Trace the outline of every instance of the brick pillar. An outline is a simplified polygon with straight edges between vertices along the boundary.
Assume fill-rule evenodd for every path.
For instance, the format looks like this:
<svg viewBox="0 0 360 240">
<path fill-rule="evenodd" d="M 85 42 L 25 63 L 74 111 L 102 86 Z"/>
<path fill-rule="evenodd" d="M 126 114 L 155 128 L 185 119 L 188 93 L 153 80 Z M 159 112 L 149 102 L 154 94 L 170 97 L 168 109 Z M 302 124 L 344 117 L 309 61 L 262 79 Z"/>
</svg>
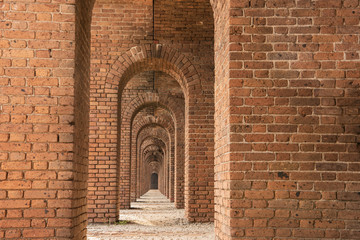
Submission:
<svg viewBox="0 0 360 240">
<path fill-rule="evenodd" d="M 119 126 L 120 130 L 120 139 L 122 139 L 119 145 L 120 150 L 119 157 L 120 160 L 119 165 L 119 185 L 118 189 L 119 204 L 118 208 L 122 209 L 126 209 L 130 208 L 130 173 L 131 169 L 130 154 L 130 150 L 131 142 L 130 144 L 131 137 L 130 122 L 121 122 L 123 123 Z"/>
<path fill-rule="evenodd" d="M 169 198 L 171 202 L 174 202 L 174 187 L 175 182 L 174 177 L 175 174 L 174 173 L 175 153 L 175 141 L 174 143 L 175 137 L 173 133 L 171 139 L 170 156 L 171 154 L 169 161 L 169 188 L 170 186 L 169 193 L 170 197 Z"/>
<path fill-rule="evenodd" d="M 60 130 L 59 135 L 60 141 L 69 142 L 74 144 L 73 177 L 68 173 L 68 179 L 73 181 L 72 212 L 73 217 L 72 224 L 73 239 L 83 239 L 86 237 L 87 215 L 87 190 L 88 168 L 89 142 L 89 131 L 90 89 L 90 37 L 91 15 L 93 1 L 80 0 L 76 2 L 76 40 L 75 59 L 74 110 L 75 117 L 74 118 L 74 138 L 66 134 L 62 135 Z M 61 97 L 60 102 L 67 98 Z M 62 4 L 61 9 L 67 9 Z M 62 71 L 64 66 L 60 65 Z M 59 173 L 60 180 L 62 174 Z M 66 196 L 67 190 L 64 191 Z M 63 224 L 59 220 L 60 225 Z M 73 7 L 69 6 L 70 10 Z M 64 13 L 62 16 L 66 16 Z"/>
<path fill-rule="evenodd" d="M 261 1 L 238 1 L 214 2 L 216 30 L 216 82 L 215 86 L 216 106 L 216 151 L 215 155 L 216 203 L 216 234 L 218 239 L 311 238 L 357 238 L 360 227 L 355 223 L 360 210 L 353 205 L 359 200 L 359 148 L 358 144 L 359 120 L 359 54 L 359 1 L 283 1 L 277 0 Z"/>
<path fill-rule="evenodd" d="M 143 174 L 143 164 L 142 153 L 141 155 L 139 148 L 140 150 L 140 145 L 138 141 L 136 141 L 136 148 L 137 164 L 138 168 L 137 169 L 137 182 L 136 195 L 136 199 L 140 197 L 141 195 L 141 188 L 143 183 L 141 182 L 141 178 Z"/>
<path fill-rule="evenodd" d="M 214 166 L 215 178 L 214 192 L 215 198 L 215 232 L 217 239 L 227 239 L 231 232 L 230 221 L 231 214 L 230 203 L 231 190 L 230 189 L 231 180 L 229 172 L 232 168 L 231 164 L 230 141 L 229 128 L 230 130 L 230 118 L 229 75 L 229 58 L 227 55 L 229 52 L 229 28 L 230 6 L 229 1 L 214 1 L 213 5 L 215 20 L 215 82 L 215 154 Z"/>
<path fill-rule="evenodd" d="M 1 25 L 0 96 L 0 233 L 0 239 L 42 238 L 71 239 L 80 239 L 86 236 L 86 216 L 85 207 L 87 169 L 88 98 L 89 60 L 90 1 L 69 1 L 65 2 L 49 1 L 45 3 L 30 1 L 1 1 L 0 5 L 2 21 Z"/>
<path fill-rule="evenodd" d="M 192 222 L 202 222 L 213 221 L 214 213 L 214 128 L 213 111 L 214 107 L 212 90 L 209 91 L 210 94 L 206 94 L 206 91 L 195 88 L 195 90 L 190 90 L 186 105 L 186 112 L 187 112 L 185 128 L 185 207 L 187 219 Z M 208 86 L 204 83 L 205 86 L 200 86 L 204 89 L 208 88 L 212 89 L 212 85 Z"/>
<path fill-rule="evenodd" d="M 175 150 L 176 154 L 174 175 L 174 200 L 176 208 L 180 209 L 184 208 L 184 157 L 185 153 L 184 145 L 185 147 L 184 136 L 184 130 L 185 126 L 184 125 L 184 121 L 178 122 L 181 122 L 176 124 L 176 146 Z"/>
</svg>

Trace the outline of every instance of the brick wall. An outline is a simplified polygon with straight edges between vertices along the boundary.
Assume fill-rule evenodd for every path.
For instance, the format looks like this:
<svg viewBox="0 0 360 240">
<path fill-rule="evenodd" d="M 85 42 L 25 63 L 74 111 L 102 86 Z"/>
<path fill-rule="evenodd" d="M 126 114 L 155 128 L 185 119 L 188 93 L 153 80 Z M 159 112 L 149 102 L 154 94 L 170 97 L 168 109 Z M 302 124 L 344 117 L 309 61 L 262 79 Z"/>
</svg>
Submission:
<svg viewBox="0 0 360 240">
<path fill-rule="evenodd" d="M 90 37 L 90 11 L 93 1 L 17 1 L 1 0 L 0 47 L 0 238 L 30 238 L 82 239 L 86 234 L 86 201 L 87 155 L 89 151 L 89 170 L 88 205 L 90 222 L 107 222 L 117 220 L 119 206 L 128 207 L 131 200 L 148 190 L 151 173 L 158 172 L 160 190 L 180 207 L 185 206 L 189 221 L 207 221 L 213 219 L 213 192 L 214 112 L 215 116 L 215 231 L 218 239 L 297 239 L 302 238 L 357 239 L 359 235 L 359 107 L 359 0 L 213 0 L 214 20 L 209 1 L 185 1 L 156 0 L 154 35 L 152 21 L 152 1 L 97 1 L 93 12 L 92 33 Z M 153 70 L 165 84 L 157 83 L 153 92 L 151 78 Z M 91 81 L 89 86 L 89 41 L 92 37 Z M 214 86 L 213 57 L 215 52 L 215 80 Z M 88 128 L 90 135 L 89 149 L 87 140 Z M 90 104 L 90 122 L 87 118 Z"/>
<path fill-rule="evenodd" d="M 214 190 L 215 198 L 215 232 L 218 238 L 221 239 L 230 234 L 230 217 L 234 215 L 231 211 L 230 206 L 231 192 L 229 188 L 231 179 L 228 172 L 232 169 L 240 169 L 232 164 L 231 160 L 232 156 L 230 152 L 230 138 L 229 134 L 230 124 L 230 118 L 229 114 L 230 110 L 230 99 L 228 90 L 230 85 L 235 83 L 229 81 L 229 58 L 228 54 L 229 50 L 229 24 L 230 10 L 229 1 L 214 1 L 213 3 L 215 28 L 215 33 L 214 37 L 215 41 L 214 45 L 215 49 L 215 100 L 215 152 L 214 154 L 215 158 L 214 162 L 215 182 Z"/>
<path fill-rule="evenodd" d="M 86 238 L 87 212 L 87 199 L 88 162 L 89 144 L 89 121 L 90 99 L 90 41 L 91 37 L 90 33 L 91 21 L 91 14 L 92 6 L 91 1 L 84 1 L 76 1 L 76 36 L 75 40 L 76 46 L 75 50 L 74 95 L 74 134 L 73 138 L 64 134 L 64 142 L 73 142 L 74 146 L 74 155 L 73 176 L 68 175 L 68 179 L 73 181 L 73 193 L 72 210 L 73 218 L 72 222 L 73 228 L 73 239 L 82 239 Z M 61 142 L 62 136 L 59 134 Z M 61 99 L 64 100 L 63 96 Z"/>
<path fill-rule="evenodd" d="M 144 194 L 149 190 L 150 184 L 150 177 L 154 170 L 159 174 L 159 190 L 166 196 L 166 180 L 164 175 L 165 173 L 165 164 L 168 159 L 169 148 L 167 143 L 169 143 L 168 135 L 167 131 L 163 128 L 157 125 L 149 125 L 140 132 L 139 139 L 139 163 L 138 167 L 141 177 L 141 181 L 139 182 L 140 196 Z M 151 155 L 155 154 L 156 158 Z M 152 147 L 155 150 L 151 150 Z M 160 149 L 161 153 L 158 151 Z"/>
<path fill-rule="evenodd" d="M 167 92 L 172 92 L 164 106 L 170 109 L 169 102 L 177 101 L 178 105 L 172 108 L 176 128 L 169 152 L 169 158 L 165 163 L 164 176 L 165 180 L 164 192 L 179 208 L 187 206 L 190 220 L 211 220 L 213 203 L 213 175 L 211 170 L 204 175 L 202 169 L 193 168 L 199 163 L 204 168 L 213 169 L 213 139 L 210 135 L 213 131 L 213 106 L 211 98 L 213 94 L 212 79 L 213 52 L 212 48 L 213 24 L 211 6 L 206 0 L 193 5 L 193 1 L 184 1 L 180 3 L 162 0 L 155 3 L 155 38 L 161 45 L 149 45 L 153 42 L 153 28 L 152 1 L 139 1 L 132 3 L 125 1 L 111 2 L 103 0 L 95 2 L 92 30 L 92 70 L 91 95 L 89 207 L 90 221 L 108 222 L 116 220 L 118 208 L 128 208 L 131 200 L 135 199 L 136 173 L 136 153 L 133 147 L 134 137 L 131 122 L 136 108 L 126 109 L 129 104 L 136 103 L 137 96 L 151 89 L 151 74 L 155 69 L 158 79 L 161 72 L 167 74 Z M 178 111 L 184 112 L 185 104 L 184 98 L 188 98 L 188 112 L 194 116 L 188 125 L 188 132 L 193 142 L 188 142 L 188 154 L 185 156 L 185 113 L 179 118 Z M 188 174 L 184 175 L 184 162 L 187 162 Z M 186 176 L 188 180 L 188 187 L 184 194 Z M 178 102 L 180 93 L 182 95 L 183 103 Z M 176 89 L 169 79 L 175 79 Z M 120 175 L 116 177 L 116 169 L 120 170 Z M 193 26 L 189 29 L 180 26 Z M 202 211 L 192 210 L 200 207 Z M 204 106 L 202 112 L 197 109 Z M 116 127 L 119 121 L 121 128 Z M 175 20 L 179 25 L 173 25 Z M 160 100 L 150 100 L 155 103 Z M 118 100 L 122 102 L 118 107 Z"/>
<path fill-rule="evenodd" d="M 167 181 L 168 187 L 168 191 L 166 195 L 173 203 L 174 199 L 174 169 L 174 158 L 175 132 L 175 128 L 172 116 L 167 110 L 159 107 L 155 108 L 150 107 L 143 110 L 138 113 L 133 120 L 132 125 L 132 139 L 131 148 L 132 154 L 131 158 L 132 162 L 132 176 L 131 185 L 132 183 L 131 192 L 131 201 L 135 201 L 136 197 L 140 197 L 139 192 L 137 195 L 136 191 L 137 187 L 140 183 L 137 179 L 137 173 L 139 167 L 144 165 L 137 158 L 137 151 L 139 151 L 136 144 L 137 141 L 142 142 L 140 135 L 149 127 L 155 124 L 164 128 L 168 136 L 167 137 L 168 140 L 165 142 L 170 148 L 166 151 L 170 154 L 169 158 L 164 160 L 163 163 L 169 167 L 168 172 L 169 176 Z M 146 131 L 147 135 L 144 136 L 149 137 L 153 136 L 152 131 Z M 154 115 L 148 115 L 147 111 L 149 108 L 152 109 Z M 139 154 L 144 154 L 140 152 Z"/>
<path fill-rule="evenodd" d="M 80 238 L 85 236 L 86 214 L 85 207 L 86 185 L 87 125 L 88 98 L 89 54 L 90 7 L 88 1 L 68 1 L 64 2 L 54 1 L 39 2 L 31 1 L 1 1 L 0 46 L 0 104 L 0 216 L 0 238 L 27 238 L 54 238 L 59 239 Z M 79 7 L 82 11 L 75 11 L 75 7 Z M 79 102 L 79 98 L 86 99 Z"/>
<path fill-rule="evenodd" d="M 215 6 L 217 38 L 216 49 L 216 179 L 216 233 L 218 239 L 270 239 L 275 238 L 292 239 L 307 238 L 356 239 L 359 235 L 358 217 L 359 213 L 359 104 L 359 1 L 288 0 L 284 1 L 277 0 L 259 1 L 229 1 L 229 5 L 219 2 Z"/>
</svg>

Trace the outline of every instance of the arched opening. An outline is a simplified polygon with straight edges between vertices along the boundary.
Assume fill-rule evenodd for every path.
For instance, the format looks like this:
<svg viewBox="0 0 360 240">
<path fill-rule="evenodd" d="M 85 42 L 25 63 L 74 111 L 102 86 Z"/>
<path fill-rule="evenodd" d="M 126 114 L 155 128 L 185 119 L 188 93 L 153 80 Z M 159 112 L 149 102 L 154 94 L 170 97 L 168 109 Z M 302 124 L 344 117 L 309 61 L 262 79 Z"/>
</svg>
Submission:
<svg viewBox="0 0 360 240">
<path fill-rule="evenodd" d="M 153 173 L 151 176 L 151 181 L 150 179 L 151 184 L 150 185 L 150 189 L 158 189 L 158 175 L 157 173 Z"/>
<path fill-rule="evenodd" d="M 91 105 L 89 198 L 88 196 L 89 222 L 116 222 L 139 200 L 151 187 L 151 175 L 156 172 L 158 180 L 157 185 L 158 191 L 183 214 L 182 218 L 192 222 L 205 222 L 213 220 L 214 195 L 213 158 L 214 144 L 212 138 L 214 126 L 213 119 L 214 112 L 213 93 L 213 23 L 211 6 L 207 1 L 194 5 L 192 1 L 145 0 L 141 2 L 99 0 L 95 3 L 92 27 L 92 56 Z M 167 137 L 161 138 L 154 128 L 143 129 L 152 124 L 157 124 L 166 130 Z M 193 17 L 173 18 L 187 13 Z M 134 13 L 131 9 L 137 9 L 141 14 Z M 173 23 L 177 21 L 179 25 L 175 28 Z M 172 9 L 170 14 L 168 6 Z M 156 138 L 161 139 L 161 144 Z"/>
<path fill-rule="evenodd" d="M 90 223 L 112 223 L 119 219 L 119 208 L 128 206 L 135 193 L 132 187 L 148 190 L 152 172 L 158 173 L 158 190 L 156 194 L 144 194 L 142 200 L 157 199 L 174 207 L 170 197 L 182 197 L 187 219 L 193 222 L 212 221 L 214 202 L 216 206 L 215 222 L 217 239 L 302 239 L 306 238 L 357 239 L 359 235 L 360 195 L 359 156 L 359 0 L 268 0 L 211 0 L 215 11 L 216 33 L 214 50 L 213 22 L 211 8 L 207 0 L 97 0 L 92 24 L 90 11 L 95 0 L 49 0 L 1 1 L 0 122 L 0 239 L 86 239 L 87 209 Z M 149 103 L 134 116 L 134 110 L 123 115 L 121 103 L 127 83 L 135 76 L 147 72 L 163 72 L 175 79 L 182 91 L 181 104 L 174 104 L 184 109 L 182 121 L 157 92 L 155 83 L 144 97 L 135 91 L 127 105 L 135 104 L 133 110 L 144 103 Z M 178 149 L 183 149 L 183 174 L 177 177 Z M 155 123 L 167 130 L 167 138 L 152 127 L 137 133 L 151 123 Z M 169 81 L 164 81 L 167 89 L 173 89 Z M 216 81 L 213 77 L 215 52 Z M 178 183 L 183 193 L 175 191 Z M 165 114 L 165 109 L 175 114 Z M 158 102 L 164 108 L 159 111 Z"/>
</svg>

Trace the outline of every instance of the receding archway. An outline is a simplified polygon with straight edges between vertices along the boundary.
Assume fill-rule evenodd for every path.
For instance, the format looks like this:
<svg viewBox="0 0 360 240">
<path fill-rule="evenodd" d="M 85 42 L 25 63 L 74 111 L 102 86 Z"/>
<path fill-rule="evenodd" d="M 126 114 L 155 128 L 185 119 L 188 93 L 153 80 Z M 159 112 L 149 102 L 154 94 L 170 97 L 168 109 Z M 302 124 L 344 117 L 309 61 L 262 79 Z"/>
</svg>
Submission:
<svg viewBox="0 0 360 240">
<path fill-rule="evenodd" d="M 151 184 L 150 189 L 158 189 L 158 175 L 157 173 L 153 173 L 151 176 Z"/>
<path fill-rule="evenodd" d="M 211 135 L 214 127 L 212 117 L 214 112 L 212 84 L 213 78 L 208 70 L 212 69 L 210 60 L 205 60 L 204 56 L 207 52 L 200 53 L 194 46 L 195 56 L 192 51 L 182 51 L 181 45 L 171 44 L 165 38 L 163 44 L 141 42 L 137 44 L 121 45 L 121 49 L 116 47 L 113 43 L 122 41 L 116 38 L 101 37 L 105 33 L 99 31 L 105 20 L 102 16 L 106 1 L 101 1 L 95 10 L 94 25 L 94 49 L 98 52 L 93 56 L 101 56 L 94 59 L 94 69 L 96 73 L 93 77 L 93 96 L 96 100 L 93 104 L 92 113 L 94 121 L 91 131 L 91 159 L 91 167 L 96 169 L 93 174 L 94 178 L 90 179 L 91 190 L 100 188 L 99 181 L 100 173 L 104 173 L 111 179 L 116 179 L 116 185 L 130 182 L 130 169 L 131 149 L 120 142 L 127 140 L 131 144 L 131 120 L 131 111 L 123 115 L 123 110 L 119 104 L 119 100 L 127 83 L 137 74 L 147 71 L 162 71 L 173 77 L 180 85 L 185 97 L 185 110 L 183 115 L 185 119 L 183 131 L 175 137 L 183 134 L 185 142 L 177 148 L 187 149 L 184 153 L 185 166 L 190 174 L 185 174 L 185 204 L 190 221 L 205 221 L 212 220 L 212 211 L 189 211 L 194 205 L 189 203 L 199 203 L 201 208 L 213 209 L 213 142 L 203 140 Z M 109 218 L 116 218 L 120 207 L 129 207 L 128 201 L 130 194 L 128 188 L 124 190 L 111 184 L 104 189 L 109 193 L 105 196 L 107 212 L 96 221 L 104 221 L 108 222 Z M 201 178 L 202 184 L 197 180 L 199 172 L 189 171 L 201 161 L 211 170 L 206 171 L 207 177 Z M 104 58 L 101 57 L 107 45 L 112 46 L 113 51 Z M 193 194 L 189 186 L 198 185 L 203 191 L 197 191 L 197 195 Z M 211 49 L 212 43 L 211 36 L 205 48 Z M 110 167 L 102 169 L 100 163 L 107 162 Z M 117 28 L 117 22 L 108 28 Z M 210 28 L 203 28 L 212 35 Z M 199 8 L 205 8 L 209 6 L 198 5 Z M 211 12 L 204 11 L 200 14 L 206 14 Z M 204 129 L 199 131 L 199 126 Z M 97 207 L 101 205 L 99 200 Z M 124 199 L 118 198 L 123 195 Z M 108 33 L 116 35 L 115 32 Z M 210 56 L 212 51 L 208 51 Z M 98 197 L 93 202 L 97 201 Z"/>
</svg>

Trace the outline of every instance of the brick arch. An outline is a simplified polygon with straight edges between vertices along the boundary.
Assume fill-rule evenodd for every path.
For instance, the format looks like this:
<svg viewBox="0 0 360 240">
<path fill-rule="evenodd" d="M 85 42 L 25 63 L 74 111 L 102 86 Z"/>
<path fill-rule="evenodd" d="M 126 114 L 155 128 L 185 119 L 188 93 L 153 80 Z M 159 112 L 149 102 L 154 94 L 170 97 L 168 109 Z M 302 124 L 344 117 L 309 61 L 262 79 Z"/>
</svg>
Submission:
<svg viewBox="0 0 360 240">
<path fill-rule="evenodd" d="M 169 182 L 170 184 L 168 190 L 165 195 L 172 201 L 178 202 L 179 208 L 182 208 L 181 204 L 183 201 L 183 193 L 181 188 L 175 188 L 174 184 L 181 186 L 183 183 L 181 178 L 175 179 L 175 176 L 183 176 L 183 168 L 184 162 L 181 154 L 176 155 L 176 145 L 177 147 L 176 137 L 177 137 L 173 130 L 173 123 L 171 123 L 172 118 L 165 119 L 161 117 L 154 118 L 153 116 L 148 116 L 142 118 L 135 123 L 137 124 L 133 127 L 132 146 L 135 146 L 136 146 L 136 142 L 139 137 L 135 134 L 140 133 L 142 126 L 148 126 L 154 124 L 163 127 L 167 131 L 169 135 L 168 148 L 168 162 L 165 163 L 169 165 Z M 131 157 L 132 165 L 132 176 L 131 189 L 137 189 L 136 184 L 137 184 L 134 180 L 135 175 L 139 172 L 136 166 L 140 166 L 139 158 L 137 158 L 136 149 L 133 147 L 132 150 L 132 159 Z M 132 200 L 135 198 L 134 193 L 135 192 L 131 192 Z M 174 193 L 177 193 L 179 197 L 175 199 Z M 153 134 L 150 131 L 149 134 Z M 180 152 L 181 149 L 177 151 Z M 175 170 L 177 171 L 175 174 Z"/>
<path fill-rule="evenodd" d="M 166 150 L 167 145 L 163 140 L 155 136 L 151 135 L 152 136 L 148 136 L 144 139 L 142 141 L 139 145 L 140 146 L 139 153 L 140 155 L 146 158 L 146 157 L 148 153 L 157 152 L 163 156 L 167 154 L 167 148 Z"/>
<path fill-rule="evenodd" d="M 164 152 L 164 158 L 163 162 L 161 166 L 161 179 L 163 179 L 162 188 L 159 188 L 164 195 L 169 195 L 169 183 L 168 178 L 169 174 L 167 168 L 168 170 L 168 165 L 170 153 L 171 140 L 168 138 L 169 134 L 167 130 L 163 127 L 156 124 L 149 124 L 142 127 L 139 131 L 137 139 L 137 169 L 136 176 L 137 174 L 136 183 L 136 197 L 138 197 L 144 193 L 144 186 L 140 183 L 142 183 L 142 178 L 145 172 L 146 172 L 143 167 L 144 166 L 143 157 L 143 152 L 147 145 L 151 144 L 155 144 L 162 147 Z"/>
<path fill-rule="evenodd" d="M 126 111 L 123 119 L 120 101 L 122 91 L 132 77 L 141 72 L 154 70 L 164 72 L 176 79 L 182 88 L 185 96 L 185 111 L 182 115 L 185 119 L 183 127 L 183 131 L 179 131 L 179 136 L 184 138 L 184 144 L 177 147 L 183 151 L 184 158 L 185 174 L 180 174 L 179 178 L 185 177 L 184 184 L 176 187 L 184 188 L 184 202 L 188 219 L 192 221 L 212 221 L 213 211 L 195 210 L 199 204 L 203 209 L 213 208 L 213 157 L 214 153 L 213 140 L 213 124 L 214 107 L 212 87 L 208 79 L 202 79 L 193 65 L 186 56 L 164 45 L 154 44 L 149 44 L 131 48 L 120 56 L 111 66 L 103 80 L 103 86 L 104 98 L 111 99 L 108 110 L 97 109 L 96 116 L 102 115 L 103 110 L 111 116 L 117 116 L 116 120 L 108 123 L 101 132 L 105 132 L 109 136 L 117 138 L 115 150 L 112 143 L 108 145 L 111 152 L 105 150 L 101 153 L 93 152 L 93 154 L 114 154 L 111 156 L 107 156 L 109 165 L 115 165 L 117 169 L 116 173 L 110 172 L 112 177 L 115 173 L 118 180 L 116 190 L 111 192 L 117 198 L 115 210 L 111 204 L 106 205 L 110 212 L 115 213 L 113 218 L 117 218 L 119 209 L 130 207 L 130 188 L 131 168 L 130 164 L 131 154 L 131 121 L 128 121 L 131 111 Z M 189 171 L 193 168 L 205 161 L 207 177 L 201 177 L 203 170 L 195 167 L 196 171 Z M 198 189 L 206 189 L 206 191 L 200 191 L 197 196 L 190 190 L 190 186 L 194 186 Z M 97 161 L 102 161 L 103 156 L 91 157 Z M 91 184 L 96 184 L 96 176 Z M 190 203 L 198 201 L 198 205 Z M 204 198 L 207 203 L 202 205 Z M 120 118 L 122 124 L 117 124 Z M 108 194 L 104 197 L 111 198 Z M 210 139 L 204 142 L 204 138 Z M 204 131 L 198 128 L 207 129 Z"/>
<path fill-rule="evenodd" d="M 212 7 L 213 11 L 215 11 L 215 8 L 217 5 L 218 0 L 209 0 L 210 3 Z M 96 0 L 90 0 L 90 9 L 89 14 L 92 14 L 92 11 L 94 7 Z"/>
<path fill-rule="evenodd" d="M 152 156 L 155 151 L 157 157 L 158 156 L 160 160 L 158 163 L 163 164 L 165 158 L 167 153 L 167 144 L 163 142 L 164 141 L 154 136 L 148 136 L 141 142 L 140 146 L 138 153 L 140 162 L 142 158 L 142 161 L 146 160 L 151 154 Z"/>
<path fill-rule="evenodd" d="M 143 156 L 143 161 L 149 163 L 154 161 L 156 162 L 163 163 L 163 159 L 162 155 L 151 152 L 149 152 Z"/>
<path fill-rule="evenodd" d="M 136 115 L 143 109 L 150 106 L 160 106 L 170 112 L 172 116 L 177 115 L 176 119 L 181 117 L 181 111 L 172 111 L 168 109 L 170 108 L 164 104 L 170 105 L 171 109 L 176 109 L 175 106 L 176 103 L 170 99 L 167 95 L 150 92 L 139 95 L 132 100 L 122 112 L 121 116 L 118 116 L 121 120 L 119 128 L 120 128 L 120 137 L 118 142 L 119 152 L 120 165 L 125 166 L 120 168 L 118 167 L 120 171 L 120 175 L 119 180 L 120 180 L 118 189 L 120 194 L 118 196 L 120 204 L 121 202 L 120 208 L 129 208 L 131 200 L 135 200 L 135 193 L 131 194 L 131 189 L 135 189 L 137 187 L 131 187 L 128 183 L 136 184 L 133 178 L 135 174 L 130 174 L 136 172 L 136 163 L 131 159 L 132 129 L 132 122 Z M 163 125 L 169 125 L 165 122 L 162 122 Z M 174 127 L 171 127 L 171 132 L 173 132 Z"/>
<path fill-rule="evenodd" d="M 149 154 L 146 156 L 144 156 L 144 162 L 145 162 L 149 164 L 152 162 L 157 162 L 162 163 L 162 159 L 161 155 L 160 157 L 157 155 Z"/>
<path fill-rule="evenodd" d="M 168 142 L 170 140 L 164 132 L 167 130 L 158 125 L 149 125 L 144 128 L 142 128 L 143 132 L 139 133 L 139 137 L 137 141 L 139 143 L 137 143 L 139 147 L 139 153 L 143 153 L 144 148 L 151 145 L 157 146 L 162 149 L 164 155 L 167 152 Z M 152 131 L 151 128 L 157 128 L 159 129 L 155 132 Z"/>
<path fill-rule="evenodd" d="M 124 181 L 122 182 L 132 182 L 133 185 L 136 181 L 131 181 L 131 178 L 134 178 L 136 170 L 136 162 L 133 162 L 135 153 L 132 153 L 131 147 L 134 142 L 132 138 L 132 124 L 133 120 L 139 111 L 149 106 L 159 106 L 168 111 L 178 126 L 177 128 L 184 128 L 184 109 L 178 107 L 179 103 L 177 102 L 167 94 L 160 94 L 153 92 L 146 92 L 148 93 L 139 94 L 128 104 L 126 108 L 121 111 L 121 122 L 119 128 L 121 128 L 121 140 L 119 148 L 120 156 L 120 165 L 129 166 L 130 169 L 122 168 L 121 177 Z M 132 200 L 135 200 L 135 194 L 131 193 L 131 189 L 137 189 L 133 186 L 131 187 L 120 182 L 119 187 L 120 190 L 119 201 L 124 203 L 123 208 L 129 207 Z M 171 135 L 174 131 L 174 127 L 169 128 Z M 162 125 L 166 126 L 169 124 L 162 121 Z M 179 134 L 179 138 L 183 136 Z M 179 141 L 184 141 L 183 138 Z"/>
<path fill-rule="evenodd" d="M 146 115 L 148 116 L 140 116 L 136 118 L 135 117 L 136 121 L 133 122 L 132 127 L 132 132 L 138 132 L 138 131 L 143 125 L 150 124 L 158 124 L 156 125 L 163 126 L 169 133 L 170 134 L 175 134 L 175 130 L 174 123 L 172 118 L 168 116 L 152 116 Z"/>
<path fill-rule="evenodd" d="M 152 143 L 154 144 L 147 145 L 143 150 L 141 155 L 142 155 L 144 159 L 146 159 L 150 156 L 148 155 L 156 155 L 162 163 L 163 157 L 164 159 L 164 154 L 166 154 L 166 152 L 163 153 L 163 151 L 161 147 L 156 144 Z M 159 152 L 160 151 L 162 152 Z"/>
<path fill-rule="evenodd" d="M 158 138 L 155 136 L 147 136 L 139 145 L 138 153 L 142 158 L 146 158 L 148 155 L 150 153 L 161 150 L 161 154 L 163 159 L 166 155 L 167 153 L 167 145 L 162 139 Z"/>
<path fill-rule="evenodd" d="M 191 96 L 190 87 L 192 88 L 196 85 L 200 86 L 200 77 L 195 67 L 185 55 L 166 45 L 156 44 L 145 44 L 133 47 L 119 56 L 112 65 L 106 77 L 106 84 L 107 88 L 119 90 L 120 96 L 128 81 L 138 74 L 145 71 L 161 71 L 166 73 L 177 80 L 182 89 L 185 96 Z"/>
<path fill-rule="evenodd" d="M 143 142 L 142 141 L 148 136 L 155 136 L 160 139 L 168 146 L 169 141 L 171 141 L 171 139 L 169 133 L 167 129 L 161 125 L 156 123 L 150 123 L 141 127 L 138 132 L 136 137 L 137 141 L 138 144 Z"/>
<path fill-rule="evenodd" d="M 136 114 L 144 108 L 148 106 L 158 106 L 163 108 L 170 112 L 176 123 L 181 124 L 181 121 L 184 116 L 184 109 L 179 107 L 179 102 L 175 101 L 172 97 L 167 94 L 161 94 L 153 92 L 146 92 L 148 93 L 139 94 L 131 100 L 127 107 L 121 110 L 121 118 L 124 123 L 132 120 Z"/>
<path fill-rule="evenodd" d="M 148 152 L 152 152 L 157 151 L 161 154 L 162 154 L 163 156 L 164 152 L 160 146 L 159 142 L 154 139 L 152 143 L 146 144 L 146 146 L 143 152 L 144 155 L 145 153 L 145 156 Z M 162 145 L 165 146 L 165 145 L 166 144 Z"/>
<path fill-rule="evenodd" d="M 176 208 L 184 208 L 184 203 L 183 188 L 184 182 L 183 178 L 184 172 L 183 173 L 184 165 L 184 113 L 183 108 L 179 108 L 179 101 L 175 100 L 166 94 L 160 94 L 149 92 L 136 96 L 123 112 L 124 116 L 123 121 L 128 123 L 130 119 L 130 125 L 126 125 L 130 128 L 131 134 L 125 134 L 131 136 L 131 142 L 127 142 L 127 144 L 123 145 L 123 150 L 130 149 L 131 153 L 130 159 L 131 163 L 130 177 L 131 187 L 129 188 L 130 194 L 130 202 L 136 199 L 136 194 L 130 190 L 133 189 L 137 189 L 135 178 L 137 171 L 136 167 L 139 164 L 136 160 L 136 149 L 130 146 L 135 146 L 136 133 L 141 126 L 150 123 L 156 123 L 165 127 L 169 132 L 171 136 L 171 150 L 172 148 L 170 159 L 171 177 L 171 182 L 175 182 L 177 186 L 171 186 L 169 194 L 167 194 L 171 201 L 176 201 Z M 165 109 L 169 113 L 169 117 L 167 119 L 151 116 L 147 116 L 141 119 L 136 119 L 139 112 L 149 106 L 156 106 Z M 176 122 L 176 129 L 173 128 Z M 127 141 L 124 137 L 122 140 Z"/>
</svg>

